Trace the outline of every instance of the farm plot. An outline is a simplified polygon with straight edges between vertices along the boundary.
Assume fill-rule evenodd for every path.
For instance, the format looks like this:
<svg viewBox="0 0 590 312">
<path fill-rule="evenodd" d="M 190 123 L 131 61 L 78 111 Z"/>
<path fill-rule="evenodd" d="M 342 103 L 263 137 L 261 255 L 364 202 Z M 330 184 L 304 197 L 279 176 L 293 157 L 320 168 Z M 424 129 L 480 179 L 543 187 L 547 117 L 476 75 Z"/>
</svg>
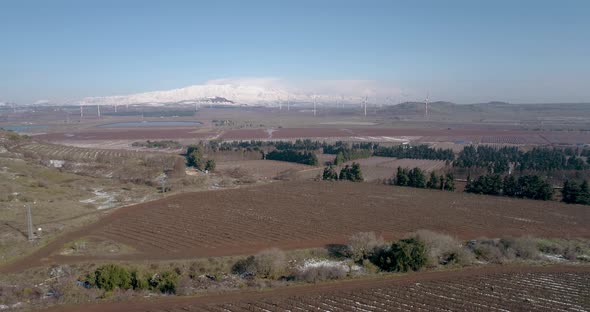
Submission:
<svg viewBox="0 0 590 312">
<path fill-rule="evenodd" d="M 124 150 L 82 148 L 77 147 L 31 141 L 11 148 L 12 151 L 22 153 L 25 158 L 36 159 L 47 166 L 60 167 L 70 172 L 97 177 L 107 177 L 136 182 L 147 182 L 155 178 L 163 172 L 167 171 L 179 173 L 179 163 L 183 161 L 180 156 L 162 153 L 139 152 Z"/>
<path fill-rule="evenodd" d="M 15 266 L 35 266 L 41 258 L 48 258 L 65 243 L 87 235 L 102 237 L 133 247 L 139 254 L 119 259 L 174 259 L 207 256 L 250 254 L 270 247 L 289 248 L 319 247 L 326 244 L 346 242 L 349 236 L 357 232 L 374 231 L 389 239 L 398 238 L 421 228 L 453 235 L 462 239 L 531 235 L 541 237 L 590 237 L 590 215 L 585 207 L 554 202 L 547 202 L 399 187 L 367 183 L 293 181 L 234 189 L 182 194 L 151 202 L 127 207 L 115 211 L 97 223 L 61 238 Z M 59 258 L 57 263 L 80 261 L 74 258 L 67 259 Z"/>
<path fill-rule="evenodd" d="M 519 310 L 555 311 L 572 310 L 582 311 L 589 307 L 588 296 L 590 296 L 590 273 L 546 273 L 502 274 L 472 278 L 461 278 L 453 280 L 437 280 L 401 286 L 395 285 L 354 290 L 330 292 L 323 294 L 296 296 L 274 299 L 270 298 L 241 302 L 212 305 L 198 308 L 205 311 L 216 311 L 220 309 L 227 311 L 251 311 L 255 310 L 288 311 L 300 310 L 307 311 L 325 310 L 330 311 L 390 311 L 394 310 L 405 311 L 429 311 L 443 309 L 471 311 L 485 311 L 503 309 L 510 311 Z M 190 310 L 191 306 L 182 308 Z"/>
<path fill-rule="evenodd" d="M 273 179 L 290 172 L 294 173 L 308 169 L 314 168 L 306 165 L 287 162 L 268 160 L 244 160 L 242 161 L 218 162 L 216 170 L 225 175 L 231 175 L 232 172 L 239 171 L 246 175 L 250 175 L 255 178 L 264 180 L 269 179 Z"/>
<path fill-rule="evenodd" d="M 198 298 L 187 298 L 163 299 L 150 302 L 126 302 L 84 305 L 84 311 L 171 311 L 225 311 L 230 312 L 249 311 L 455 311 L 587 311 L 590 307 L 590 269 L 586 267 L 513 267 L 507 268 L 468 269 L 463 271 L 418 273 L 375 280 L 361 280 L 293 288 L 285 288 L 262 292 L 246 292 L 205 296 Z M 59 307 L 60 311 L 75 311 L 79 306 Z"/>
</svg>

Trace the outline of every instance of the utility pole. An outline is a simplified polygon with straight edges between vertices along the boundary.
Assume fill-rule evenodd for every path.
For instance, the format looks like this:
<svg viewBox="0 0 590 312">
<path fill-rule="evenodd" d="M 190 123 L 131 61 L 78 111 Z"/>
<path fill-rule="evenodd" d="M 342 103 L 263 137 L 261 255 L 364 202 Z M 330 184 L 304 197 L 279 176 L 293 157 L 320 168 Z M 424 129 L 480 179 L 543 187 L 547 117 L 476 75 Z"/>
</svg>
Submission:
<svg viewBox="0 0 590 312">
<path fill-rule="evenodd" d="M 29 204 L 25 204 L 26 212 L 26 219 L 27 229 L 28 239 L 29 241 L 33 241 L 35 238 L 33 230 L 32 217 L 31 208 Z"/>
</svg>

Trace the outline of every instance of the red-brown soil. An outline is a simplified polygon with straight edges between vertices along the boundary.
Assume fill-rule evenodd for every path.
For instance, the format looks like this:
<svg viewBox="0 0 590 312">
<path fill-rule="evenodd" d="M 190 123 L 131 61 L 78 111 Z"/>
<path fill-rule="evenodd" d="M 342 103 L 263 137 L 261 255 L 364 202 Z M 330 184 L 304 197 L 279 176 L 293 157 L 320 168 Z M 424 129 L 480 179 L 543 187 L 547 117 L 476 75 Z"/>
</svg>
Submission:
<svg viewBox="0 0 590 312">
<path fill-rule="evenodd" d="M 502 309 L 512 311 L 584 311 L 590 308 L 590 266 L 560 266 L 540 267 L 509 266 L 499 267 L 474 268 L 451 272 L 436 272 L 412 273 L 394 277 L 366 280 L 356 280 L 318 285 L 287 287 L 261 292 L 240 292 L 191 298 L 173 297 L 141 301 L 84 304 L 84 306 L 63 306 L 52 308 L 47 311 L 127 311 L 131 312 L 146 311 L 326 311 L 485 311 Z"/>
<path fill-rule="evenodd" d="M 344 243 L 351 234 L 364 231 L 374 231 L 388 239 L 397 238 L 419 229 L 427 229 L 450 234 L 462 239 L 532 235 L 539 237 L 590 238 L 590 216 L 587 207 L 550 201 L 538 201 L 389 186 L 369 183 L 323 182 L 279 182 L 261 186 L 238 189 L 183 194 L 155 201 L 122 208 L 113 212 L 99 222 L 60 238 L 26 258 L 4 267 L 0 271 L 16 271 L 43 264 L 64 263 L 88 260 L 82 257 L 56 255 L 64 243 L 89 235 L 103 237 L 137 248 L 138 254 L 104 257 L 106 259 L 132 260 L 139 259 L 178 259 L 196 257 L 250 254 L 269 247 L 290 248 L 317 247 L 332 243 Z M 101 260 L 94 256 L 91 260 Z"/>
</svg>

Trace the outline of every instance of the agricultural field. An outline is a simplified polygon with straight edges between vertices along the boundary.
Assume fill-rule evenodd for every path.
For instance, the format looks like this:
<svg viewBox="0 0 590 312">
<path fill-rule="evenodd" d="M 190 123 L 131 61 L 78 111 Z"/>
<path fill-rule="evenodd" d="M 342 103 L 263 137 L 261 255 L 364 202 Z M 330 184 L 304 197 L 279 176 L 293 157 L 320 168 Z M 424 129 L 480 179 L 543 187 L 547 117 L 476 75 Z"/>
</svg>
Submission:
<svg viewBox="0 0 590 312">
<path fill-rule="evenodd" d="M 270 180 L 282 178 L 286 178 L 289 176 L 294 176 L 299 172 L 309 170 L 319 171 L 317 169 L 311 166 L 289 162 L 269 160 L 243 160 L 239 161 L 221 162 L 217 163 L 216 171 L 222 176 L 240 179 L 263 180 Z"/>
<path fill-rule="evenodd" d="M 45 143 L 29 140 L 25 140 L 19 144 L 8 146 L 9 152 L 16 153 L 27 159 L 35 160 L 48 167 L 52 167 L 74 173 L 95 177 L 117 179 L 122 181 L 156 185 L 157 178 L 166 171 L 176 177 L 182 177 L 184 173 L 184 159 L 179 156 L 161 153 L 106 149 L 94 149 Z"/>
<path fill-rule="evenodd" d="M 366 183 L 328 182 L 278 182 L 254 187 L 182 194 L 117 210 L 90 226 L 64 236 L 6 270 L 16 270 L 39 265 L 39 259 L 44 258 L 44 264 L 76 262 L 85 259 L 81 258 L 54 255 L 67 243 L 89 235 L 116 241 L 137 250 L 137 254 L 116 256 L 108 255 L 108 259 L 134 260 L 165 259 L 231 255 L 254 253 L 269 247 L 292 248 L 319 247 L 328 244 L 345 242 L 351 234 L 367 231 L 374 231 L 388 239 L 397 238 L 419 229 L 427 229 L 452 235 L 462 239 L 531 235 L 539 237 L 590 237 L 590 216 L 584 206 L 486 196 L 467 194 L 390 186 Z"/>
<path fill-rule="evenodd" d="M 383 279 L 348 281 L 335 284 L 279 289 L 272 291 L 239 293 L 209 296 L 194 298 L 122 303 L 91 304 L 83 306 L 85 311 L 172 311 L 354 311 L 488 311 L 492 310 L 513 311 L 587 311 L 590 306 L 590 269 L 582 267 L 513 267 L 507 268 L 467 269 L 463 271 L 421 273 Z M 66 306 L 48 311 L 75 311 L 80 306 Z"/>
</svg>

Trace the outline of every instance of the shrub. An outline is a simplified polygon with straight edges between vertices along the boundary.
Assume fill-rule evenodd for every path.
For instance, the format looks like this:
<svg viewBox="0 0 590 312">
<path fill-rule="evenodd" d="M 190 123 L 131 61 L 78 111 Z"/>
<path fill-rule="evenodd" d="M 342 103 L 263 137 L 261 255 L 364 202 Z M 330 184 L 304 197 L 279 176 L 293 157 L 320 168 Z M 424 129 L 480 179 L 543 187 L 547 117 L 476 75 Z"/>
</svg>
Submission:
<svg viewBox="0 0 590 312">
<path fill-rule="evenodd" d="M 87 275 L 86 280 L 90 285 L 107 291 L 110 291 L 116 288 L 127 289 L 131 288 L 131 274 L 124 268 L 120 266 L 112 264 L 107 264 L 109 265 L 104 265 L 97 268 L 94 273 Z"/>
<path fill-rule="evenodd" d="M 232 267 L 232 273 L 237 274 L 243 277 L 246 276 L 255 276 L 257 273 L 257 268 L 255 258 L 254 256 L 249 256 L 249 257 L 241 259 L 238 260 Z"/>
<path fill-rule="evenodd" d="M 232 273 L 237 274 L 243 277 L 251 277 L 258 276 L 262 278 L 279 278 L 285 273 L 287 265 L 286 256 L 283 251 L 275 248 L 267 250 L 261 252 L 255 256 L 250 256 L 246 258 L 240 259 L 232 266 Z"/>
<path fill-rule="evenodd" d="M 519 238 L 491 239 L 480 239 L 470 246 L 478 259 L 494 263 L 504 263 L 511 260 L 518 259 L 538 259 L 538 246 L 536 241 L 530 238 L 523 237 Z"/>
<path fill-rule="evenodd" d="M 261 252 L 255 256 L 255 261 L 256 271 L 257 275 L 263 278 L 269 278 L 276 279 L 281 277 L 285 273 L 287 265 L 286 255 L 283 251 L 275 248 L 267 250 Z"/>
<path fill-rule="evenodd" d="M 390 247 L 379 250 L 372 258 L 372 262 L 382 270 L 387 271 L 405 272 L 411 270 L 416 271 L 426 264 L 427 260 L 424 243 L 414 238 L 410 238 L 408 239 L 403 239 L 397 242 L 394 242 Z"/>
<path fill-rule="evenodd" d="M 175 294 L 177 289 L 178 275 L 173 272 L 164 272 L 161 274 L 154 274 L 149 280 L 149 284 L 152 290 L 158 290 L 163 293 L 168 294 Z"/>
<path fill-rule="evenodd" d="M 469 251 L 462 247 L 460 242 L 448 235 L 438 233 L 427 230 L 420 230 L 416 232 L 416 238 L 424 243 L 425 245 L 429 265 L 433 266 L 440 265 L 456 264 L 465 265 L 471 264 L 473 260 L 473 256 Z"/>
<path fill-rule="evenodd" d="M 362 260 L 367 259 L 374 254 L 376 249 L 383 246 L 384 242 L 382 237 L 377 237 L 374 232 L 360 232 L 350 237 L 348 246 L 349 246 L 351 257 L 355 262 L 362 262 Z"/>
<path fill-rule="evenodd" d="M 538 259 L 539 253 L 536 241 L 534 239 L 526 237 L 521 237 L 519 238 L 506 238 L 500 240 L 501 247 L 504 251 L 504 253 L 516 258 L 525 259 Z"/>
<path fill-rule="evenodd" d="M 140 273 L 136 270 L 135 270 L 131 272 L 131 287 L 135 290 L 145 290 L 149 289 L 149 287 L 148 278 Z"/>
</svg>

